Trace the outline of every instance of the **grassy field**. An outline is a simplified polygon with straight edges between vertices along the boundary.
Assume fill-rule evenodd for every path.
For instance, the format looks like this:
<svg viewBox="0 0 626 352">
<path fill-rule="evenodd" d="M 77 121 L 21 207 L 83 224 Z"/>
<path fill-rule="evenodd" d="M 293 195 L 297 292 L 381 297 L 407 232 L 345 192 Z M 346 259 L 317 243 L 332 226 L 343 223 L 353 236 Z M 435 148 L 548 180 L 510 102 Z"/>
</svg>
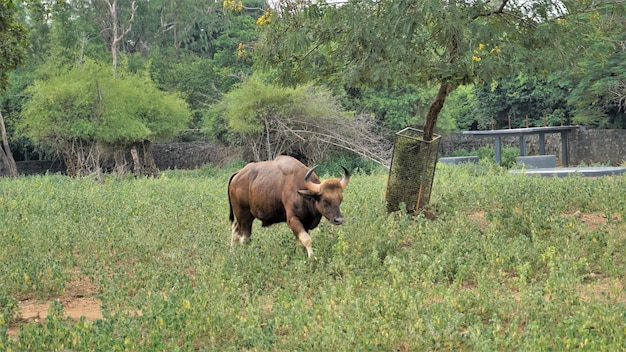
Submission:
<svg viewBox="0 0 626 352">
<path fill-rule="evenodd" d="M 53 175 L 0 180 L 0 351 L 179 351 L 208 350 L 231 351 L 275 351 L 298 350 L 335 351 L 377 350 L 392 351 L 457 350 L 477 351 L 626 350 L 626 295 L 624 288 L 626 269 L 626 177 L 582 178 L 544 178 L 510 174 L 490 164 L 461 166 L 438 166 L 430 205 L 438 220 L 387 213 L 384 202 L 386 173 L 355 174 L 346 192 L 342 209 L 347 221 L 337 228 L 324 221 L 312 234 L 315 260 L 308 260 L 284 223 L 267 228 L 255 226 L 252 243 L 231 253 L 226 187 L 231 170 L 169 171 L 157 179 L 106 179 L 102 185 L 89 178 L 79 180 Z M 79 301 L 95 303 L 97 312 L 71 313 Z M 46 313 L 31 317 L 30 307 L 38 303 Z"/>
</svg>

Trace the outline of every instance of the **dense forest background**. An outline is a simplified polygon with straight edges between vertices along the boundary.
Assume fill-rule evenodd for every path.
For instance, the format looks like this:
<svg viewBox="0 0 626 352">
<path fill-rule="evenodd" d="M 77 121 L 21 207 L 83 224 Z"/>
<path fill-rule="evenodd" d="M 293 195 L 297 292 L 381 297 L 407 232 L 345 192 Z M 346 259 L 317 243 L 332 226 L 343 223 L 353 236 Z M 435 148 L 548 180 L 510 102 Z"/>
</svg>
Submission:
<svg viewBox="0 0 626 352">
<path fill-rule="evenodd" d="M 112 159 L 118 172 L 155 173 L 149 156 L 151 142 L 206 140 L 244 147 L 248 159 L 265 159 L 284 152 L 303 152 L 312 158 L 320 158 L 336 146 L 372 159 L 384 159 L 385 140 L 390 141 L 394 132 L 408 126 L 422 126 L 440 87 L 429 80 L 394 79 L 377 82 L 351 80 L 349 75 L 330 72 L 331 79 L 306 83 L 294 78 L 286 87 L 272 84 L 288 71 L 272 66 L 272 60 L 258 53 L 274 43 L 267 40 L 299 40 L 291 33 L 297 28 L 275 26 L 274 30 L 284 30 L 285 38 L 271 32 L 282 10 L 299 1 L 283 1 L 269 5 L 267 1 L 145 0 L 28 0 L 19 2 L 1 1 L 15 4 L 14 16 L 27 30 L 26 56 L 21 66 L 8 72 L 7 87 L 0 96 L 0 109 L 5 120 L 8 138 L 16 160 L 63 157 L 75 176 L 101 169 L 101 159 Z M 626 17 L 614 8 L 599 4 L 585 13 L 585 23 L 594 27 L 576 39 L 569 30 L 544 34 L 576 52 L 566 60 L 547 51 L 511 59 L 510 66 L 536 67 L 535 62 L 558 62 L 554 70 L 514 70 L 486 79 L 465 79 L 451 90 L 439 116 L 436 133 L 456 130 L 578 124 L 600 128 L 626 128 Z M 469 65 L 491 70 L 488 59 L 500 53 L 500 46 L 487 47 L 478 41 L 471 44 Z M 305 63 L 322 71 L 327 68 L 308 50 L 305 55 L 318 61 Z"/>
</svg>

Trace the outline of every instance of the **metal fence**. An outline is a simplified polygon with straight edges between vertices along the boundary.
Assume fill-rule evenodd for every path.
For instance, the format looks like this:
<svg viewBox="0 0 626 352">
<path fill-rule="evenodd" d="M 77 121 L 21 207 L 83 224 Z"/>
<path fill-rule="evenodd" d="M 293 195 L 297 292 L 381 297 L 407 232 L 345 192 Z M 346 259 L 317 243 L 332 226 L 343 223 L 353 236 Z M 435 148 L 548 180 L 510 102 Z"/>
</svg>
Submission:
<svg viewBox="0 0 626 352">
<path fill-rule="evenodd" d="M 439 144 L 441 140 L 441 135 L 434 135 L 431 141 L 425 141 L 423 137 L 423 131 L 412 128 L 406 128 L 396 133 L 392 160 L 387 185 L 386 196 L 387 208 L 389 212 L 400 210 L 401 204 L 405 205 L 407 212 L 416 213 L 429 203 L 438 155 Z"/>
</svg>

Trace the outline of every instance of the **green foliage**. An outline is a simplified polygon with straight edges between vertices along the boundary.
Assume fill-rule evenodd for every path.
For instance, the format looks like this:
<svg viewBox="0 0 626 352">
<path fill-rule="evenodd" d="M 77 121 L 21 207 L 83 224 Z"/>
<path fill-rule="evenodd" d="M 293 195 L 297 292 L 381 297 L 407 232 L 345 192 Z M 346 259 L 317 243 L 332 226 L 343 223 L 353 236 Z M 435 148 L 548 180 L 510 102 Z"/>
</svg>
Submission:
<svg viewBox="0 0 626 352">
<path fill-rule="evenodd" d="M 157 89 L 153 82 L 148 77 L 138 74 L 129 74 L 117 79 L 111 79 L 102 85 L 100 93 L 103 97 L 103 123 L 96 137 L 97 141 L 113 145 L 127 145 L 141 140 L 155 141 L 164 140 L 175 136 L 186 124 L 190 117 L 186 104 L 182 99 L 173 94 L 168 94 Z"/>
<path fill-rule="evenodd" d="M 16 13 L 16 5 L 14 1 L 10 0 L 5 0 L 0 2 L 0 92 L 4 91 L 8 84 L 8 73 L 18 67 L 26 59 L 27 33 L 25 26 L 17 20 Z"/>
<path fill-rule="evenodd" d="M 474 91 L 476 99 L 473 112 L 481 129 L 494 129 L 508 128 L 510 119 L 511 128 L 517 128 L 526 127 L 528 117 L 528 127 L 551 126 L 555 125 L 570 124 L 572 116 L 572 107 L 567 104 L 567 97 L 572 86 L 557 79 L 543 80 L 520 74 L 514 77 L 510 77 L 476 87 Z"/>
<path fill-rule="evenodd" d="M 476 96 L 474 92 L 475 86 L 472 85 L 458 87 L 447 99 L 447 104 L 442 108 L 438 131 L 443 131 L 441 132 L 456 130 L 468 130 L 472 128 L 479 116 L 475 110 L 477 102 Z"/>
<path fill-rule="evenodd" d="M 529 126 L 569 124 L 578 124 L 596 126 L 603 128 L 624 128 L 624 111 L 620 107 L 619 100 L 624 94 L 624 89 L 621 84 L 624 80 L 624 49 L 618 43 L 622 43 L 625 24 L 623 20 L 624 6 L 615 6 L 575 17 L 573 21 L 564 21 L 560 24 L 568 31 L 577 30 L 578 26 L 592 26 L 596 29 L 593 34 L 583 38 L 580 46 L 586 48 L 570 59 L 575 65 L 559 69 L 544 78 L 531 74 L 518 74 L 493 82 L 486 82 L 476 89 L 477 103 L 474 113 L 478 118 L 482 129 L 490 129 L 493 120 L 495 129 L 508 126 L 508 119 L 510 115 L 512 127 L 522 127 L 526 125 L 525 117 L 529 116 Z"/>
<path fill-rule="evenodd" d="M 410 126 L 423 126 L 429 107 L 437 91 L 436 87 L 424 86 L 418 86 L 408 84 L 398 87 L 376 88 L 353 88 L 347 89 L 347 93 L 343 100 L 348 109 L 373 114 L 389 132 L 391 138 L 395 132 Z M 458 115 L 454 110 L 457 105 L 454 100 L 456 95 L 453 93 L 450 100 L 442 112 L 439 121 L 437 132 L 442 133 L 456 129 L 456 119 Z"/>
<path fill-rule="evenodd" d="M 46 81 L 38 81 L 26 91 L 33 97 L 23 106 L 21 126 L 24 134 L 36 143 L 45 144 L 50 140 L 61 139 L 68 139 L 75 137 L 89 140 L 93 139 L 101 117 L 101 111 L 98 103 L 97 82 L 109 74 L 102 67 L 94 64 L 89 63 L 81 68 L 67 71 L 66 75 L 53 77 Z"/>
<path fill-rule="evenodd" d="M 184 95 L 190 109 L 194 113 L 193 128 L 200 128 L 202 124 L 201 117 L 211 106 L 219 102 L 223 94 L 231 90 L 233 86 L 241 81 L 240 77 L 249 74 L 250 70 L 241 69 L 241 73 L 234 68 L 223 67 L 214 59 L 204 58 L 184 53 L 176 53 L 170 49 L 155 49 L 150 53 L 149 64 L 145 62 L 146 58 L 134 55 L 131 60 L 140 69 L 148 69 L 153 80 L 163 89 L 170 91 L 177 91 Z"/>
<path fill-rule="evenodd" d="M 510 72 L 549 72 L 550 68 L 561 63 L 560 59 L 575 53 L 577 35 L 590 31 L 589 23 L 577 22 L 576 27 L 563 25 L 563 18 L 574 17 L 580 12 L 595 12 L 594 8 L 582 6 L 577 2 L 568 2 L 567 11 L 551 1 L 533 4 L 533 10 L 529 11 L 524 4 L 507 2 L 501 7 L 490 3 L 452 4 L 435 1 L 427 1 L 417 4 L 389 1 L 354 1 L 342 6 L 333 6 L 323 2 L 283 0 L 277 18 L 265 26 L 256 51 L 261 66 L 277 70 L 283 82 L 296 82 L 302 79 L 328 77 L 342 79 L 350 85 L 370 82 L 383 84 L 393 82 L 400 84 L 432 82 L 449 82 L 454 87 L 476 81 L 489 82 Z M 505 20 L 510 16 L 519 20 L 513 21 Z"/>
<path fill-rule="evenodd" d="M 593 36 L 587 38 L 583 44 L 587 48 L 577 59 L 577 66 L 572 69 L 569 76 L 565 75 L 566 79 L 570 79 L 574 87 L 567 101 L 574 107 L 573 122 L 583 124 L 611 128 L 624 128 L 626 124 L 625 112 L 620 102 L 626 93 L 623 83 L 625 78 L 624 73 L 626 53 L 623 44 L 626 25 L 624 18 L 626 7 L 619 7 L 606 7 L 579 20 L 594 24 L 597 28 Z"/>
<path fill-rule="evenodd" d="M 446 157 L 452 157 L 465 156 L 469 156 L 471 155 L 470 152 L 463 148 L 462 149 L 458 149 L 450 153 L 443 155 Z"/>
<path fill-rule="evenodd" d="M 602 47 L 595 52 L 601 53 L 600 57 L 589 57 L 581 61 L 580 72 L 574 72 L 576 86 L 568 97 L 568 102 L 575 108 L 574 115 L 572 119 L 574 123 L 585 125 L 597 126 L 601 128 L 626 128 L 626 112 L 623 105 L 620 105 L 620 99 L 626 95 L 624 84 L 626 80 L 626 50 L 622 47 L 617 47 L 617 43 L 624 40 L 623 35 L 615 41 L 603 42 L 594 45 Z"/>
<path fill-rule="evenodd" d="M 60 141 L 76 138 L 95 141 L 109 145 L 123 146 L 147 140 L 152 141 L 162 140 L 173 136 L 184 127 L 190 116 L 184 101 L 174 95 L 163 92 L 157 89 L 150 79 L 142 75 L 119 72 L 119 77 L 114 79 L 109 68 L 92 61 L 88 61 L 82 65 L 46 80 L 37 82 L 28 90 L 32 97 L 24 106 L 21 124 L 24 134 L 37 143 L 54 145 Z"/>
<path fill-rule="evenodd" d="M 251 49 L 249 45 L 256 37 L 256 19 L 261 13 L 265 2 L 257 0 L 238 2 L 244 5 L 240 11 L 229 12 L 221 2 L 208 3 L 198 0 L 170 1 L 172 0 L 140 2 L 131 27 L 126 22 L 131 16 L 130 2 L 117 2 L 117 12 L 124 30 L 129 29 L 118 48 L 120 61 L 127 61 L 130 73 L 147 72 L 161 91 L 176 92 L 186 100 L 194 117 L 189 127 L 196 129 L 201 128 L 201 117 L 209 106 L 216 103 L 232 85 L 251 73 Z M 111 27 L 108 8 L 105 1 L 28 1 L 18 4 L 18 15 L 28 28 L 30 35 L 30 49 L 28 59 L 28 70 L 23 71 L 15 80 L 33 82 L 31 75 L 42 81 L 59 74 L 63 75 L 66 67 L 79 64 L 89 57 L 103 63 L 110 61 Z M 165 119 L 161 131 L 154 131 L 155 126 L 143 127 L 141 123 L 129 122 L 124 134 L 104 133 L 102 137 L 108 140 L 128 141 L 139 135 L 153 135 L 156 140 L 166 134 L 168 139 L 179 130 L 178 124 L 172 125 L 172 119 Z M 21 103 L 9 111 L 3 111 L 9 125 L 16 121 L 22 109 Z M 179 114 L 180 102 L 166 102 L 174 112 L 165 107 L 158 107 L 159 112 Z M 111 128 L 119 128 L 119 120 L 109 122 Z M 14 96 L 23 98 L 24 92 L 20 91 Z M 28 144 L 27 139 L 19 139 L 20 144 Z M 131 112 L 124 113 L 117 111 L 119 117 Z M 139 79 L 136 84 L 145 84 Z M 123 103 L 124 98 L 116 97 Z"/>
<path fill-rule="evenodd" d="M 291 88 L 284 88 L 263 82 L 258 77 L 254 76 L 244 82 L 236 89 L 223 98 L 226 109 L 226 117 L 229 127 L 234 131 L 243 135 L 261 131 L 266 127 L 264 123 L 268 118 L 277 117 L 287 122 L 289 119 L 312 120 L 325 116 L 342 115 L 342 112 L 332 99 L 328 91 L 308 85 Z"/>
<path fill-rule="evenodd" d="M 19 312 L 19 305 L 17 299 L 16 299 L 3 290 L 4 291 L 0 291 L 0 329 L 4 328 L 5 329 L 13 322 Z"/>
<path fill-rule="evenodd" d="M 245 136 L 254 133 L 259 133 L 265 129 L 264 120 L 273 116 L 277 115 L 285 118 L 291 115 L 298 106 L 304 99 L 304 88 L 297 89 L 285 89 L 267 84 L 263 82 L 257 77 L 252 77 L 243 83 L 236 89 L 224 97 L 223 101 L 225 113 L 225 117 L 229 127 L 235 132 Z"/>
<path fill-rule="evenodd" d="M 519 155 L 519 148 L 513 147 L 503 147 L 501 156 L 502 160 L 502 166 L 506 168 L 510 168 L 516 165 L 516 159 Z M 495 161 L 495 152 L 494 148 L 490 147 L 481 147 L 476 151 L 476 155 L 482 159 L 491 161 Z"/>
<path fill-rule="evenodd" d="M 328 157 L 323 160 L 319 161 L 319 166 L 316 170 L 316 173 L 320 175 L 327 175 L 330 177 L 341 177 L 344 173 L 343 166 L 352 174 L 368 174 L 366 175 L 387 171 L 378 164 L 374 162 L 355 155 L 352 153 L 342 152 L 344 153 L 338 152 Z"/>
<path fill-rule="evenodd" d="M 50 303 L 46 322 L 21 322 L 16 336 L 7 336 L 7 325 L 0 324 L 0 349 L 5 350 L 334 350 L 570 350 L 620 350 L 626 342 L 624 337 L 626 305 L 623 291 L 626 247 L 626 193 L 626 179 L 619 177 L 586 178 L 582 177 L 546 178 L 509 174 L 482 162 L 478 165 L 438 166 L 430 205 L 440 218 L 433 221 L 400 213 L 387 214 L 384 203 L 385 173 L 356 174 L 346 191 L 342 209 L 347 221 L 338 228 L 323 221 L 312 234 L 316 259 L 309 261 L 295 243 L 292 232 L 283 224 L 265 228 L 255 224 L 252 244 L 229 251 L 230 229 L 225 189 L 232 170 L 167 171 L 158 179 L 122 179 L 106 176 L 103 184 L 55 175 L 0 179 L 0 259 L 0 302 L 11 308 L 1 311 L 5 320 L 15 315 L 15 297 L 35 297 Z M 71 282 L 88 277 L 95 287 L 91 293 L 102 301 L 103 318 L 92 321 L 66 319 L 63 303 L 55 300 Z"/>
<path fill-rule="evenodd" d="M 514 2 L 493 3 L 489 2 L 452 3 L 435 0 L 415 3 L 396 1 L 353 1 L 337 6 L 332 2 L 320 1 L 280 0 L 273 20 L 264 23 L 255 52 L 258 67 L 271 71 L 282 84 L 292 85 L 308 80 L 330 80 L 354 87 L 373 85 L 385 87 L 410 84 L 421 85 L 432 84 L 438 87 L 438 92 L 431 104 L 425 119 L 424 131 L 426 140 L 431 140 L 446 97 L 459 86 L 492 81 L 512 74 L 547 75 L 575 56 L 581 49 L 580 43 L 598 28 L 597 24 L 586 19 L 600 8 L 609 11 L 614 7 L 619 10 L 624 8 L 621 2 L 589 6 L 583 1 L 551 1 L 537 2 L 530 5 Z"/>
</svg>

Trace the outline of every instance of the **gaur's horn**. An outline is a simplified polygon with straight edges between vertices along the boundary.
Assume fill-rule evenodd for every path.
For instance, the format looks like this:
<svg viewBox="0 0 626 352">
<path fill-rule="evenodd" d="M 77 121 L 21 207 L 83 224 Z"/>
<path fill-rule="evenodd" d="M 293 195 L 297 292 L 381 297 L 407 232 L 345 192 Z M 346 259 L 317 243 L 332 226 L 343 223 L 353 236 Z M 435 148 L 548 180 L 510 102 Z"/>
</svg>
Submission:
<svg viewBox="0 0 626 352">
<path fill-rule="evenodd" d="M 306 188 L 311 191 L 315 193 L 320 193 L 320 184 L 317 184 L 310 181 L 310 177 L 314 171 L 314 169 L 318 166 L 316 165 L 306 172 L 304 179 Z"/>
<path fill-rule="evenodd" d="M 343 166 L 341 166 L 344 171 L 344 176 L 340 181 L 341 184 L 343 189 L 344 189 L 348 186 L 350 178 L 350 172 Z"/>
</svg>

